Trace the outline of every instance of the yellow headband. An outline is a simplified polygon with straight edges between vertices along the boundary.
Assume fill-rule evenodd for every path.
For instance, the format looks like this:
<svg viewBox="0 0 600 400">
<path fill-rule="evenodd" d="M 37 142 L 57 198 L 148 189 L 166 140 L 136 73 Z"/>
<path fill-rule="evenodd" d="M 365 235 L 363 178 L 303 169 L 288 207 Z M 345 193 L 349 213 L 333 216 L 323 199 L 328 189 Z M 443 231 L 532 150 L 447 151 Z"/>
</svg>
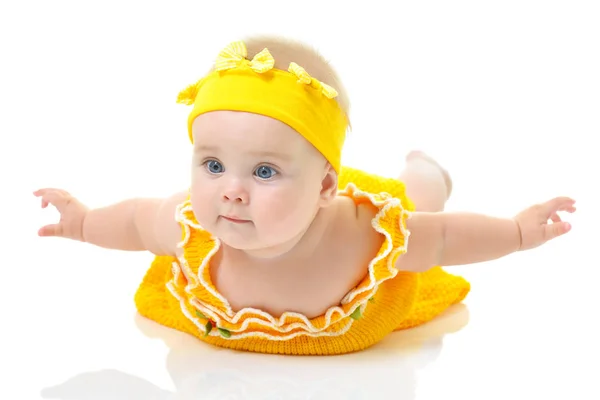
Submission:
<svg viewBox="0 0 600 400">
<path fill-rule="evenodd" d="M 334 98 L 338 95 L 335 89 L 313 78 L 301 67 L 294 63 L 290 63 L 288 71 L 273 68 L 275 62 L 267 48 L 260 52 L 251 60 L 247 60 L 247 50 L 244 42 L 234 42 L 221 51 L 216 61 L 214 70 L 195 84 L 189 86 L 180 93 L 176 102 L 194 106 L 188 118 L 188 130 L 190 139 L 193 143 L 192 125 L 195 118 L 201 114 L 218 110 L 242 111 L 259 114 L 273 118 L 285 123 L 298 132 L 316 148 L 331 164 L 334 169 L 339 173 L 341 162 L 341 153 L 349 120 Z"/>
</svg>

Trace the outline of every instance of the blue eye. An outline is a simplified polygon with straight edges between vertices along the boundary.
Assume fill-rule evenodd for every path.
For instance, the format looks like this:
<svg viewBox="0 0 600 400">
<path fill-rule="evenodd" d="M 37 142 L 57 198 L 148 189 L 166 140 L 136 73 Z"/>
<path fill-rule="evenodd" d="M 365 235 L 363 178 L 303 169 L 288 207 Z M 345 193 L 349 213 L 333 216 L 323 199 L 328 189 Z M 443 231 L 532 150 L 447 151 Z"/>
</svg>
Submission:
<svg viewBox="0 0 600 400">
<path fill-rule="evenodd" d="M 271 178 L 278 173 L 272 168 L 267 166 L 261 166 L 255 170 L 255 175 L 261 179 L 267 179 Z"/>
<path fill-rule="evenodd" d="M 210 160 L 206 162 L 206 165 L 209 171 L 209 172 L 217 174 L 220 173 L 222 173 L 224 169 L 222 165 L 217 161 L 213 160 Z"/>
</svg>

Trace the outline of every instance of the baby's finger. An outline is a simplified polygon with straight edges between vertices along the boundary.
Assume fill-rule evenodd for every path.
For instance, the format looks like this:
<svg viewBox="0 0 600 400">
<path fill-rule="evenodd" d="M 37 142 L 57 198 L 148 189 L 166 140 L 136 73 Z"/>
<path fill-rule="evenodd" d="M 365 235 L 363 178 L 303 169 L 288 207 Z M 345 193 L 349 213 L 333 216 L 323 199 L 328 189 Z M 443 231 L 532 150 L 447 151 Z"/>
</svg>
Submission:
<svg viewBox="0 0 600 400">
<path fill-rule="evenodd" d="M 47 208 L 48 204 L 52 204 L 58 211 L 62 213 L 70 201 L 70 197 L 64 195 L 63 193 L 51 191 L 43 195 L 42 200 L 42 208 Z"/>
<path fill-rule="evenodd" d="M 41 196 L 42 196 L 50 192 L 56 192 L 64 194 L 69 194 L 65 190 L 57 188 L 44 188 L 34 191 L 33 194 L 38 197 Z"/>
<path fill-rule="evenodd" d="M 553 213 L 550 218 L 553 221 L 551 222 L 557 223 L 562 221 L 560 217 L 557 213 Z"/>
<path fill-rule="evenodd" d="M 549 215 L 558 211 L 562 210 L 566 210 L 574 207 L 575 202 L 572 198 L 566 197 L 557 197 L 546 202 L 542 205 L 546 213 Z"/>
<path fill-rule="evenodd" d="M 571 225 L 567 222 L 560 222 L 556 223 L 550 224 L 544 226 L 545 232 L 545 237 L 546 241 L 551 240 L 557 237 L 565 234 L 571 230 Z"/>
<path fill-rule="evenodd" d="M 50 236 L 61 236 L 63 231 L 62 226 L 61 224 L 50 224 L 52 225 L 48 225 L 44 226 L 38 230 L 38 235 L 41 236 L 45 237 Z"/>
</svg>

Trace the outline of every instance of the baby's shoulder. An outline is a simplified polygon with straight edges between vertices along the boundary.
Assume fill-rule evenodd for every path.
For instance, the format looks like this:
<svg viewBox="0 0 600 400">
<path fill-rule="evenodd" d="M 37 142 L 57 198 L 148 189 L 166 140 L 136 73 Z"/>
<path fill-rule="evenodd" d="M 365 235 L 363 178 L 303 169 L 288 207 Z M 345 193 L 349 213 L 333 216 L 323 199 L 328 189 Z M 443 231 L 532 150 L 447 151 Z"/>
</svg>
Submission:
<svg viewBox="0 0 600 400">
<path fill-rule="evenodd" d="M 355 199 L 349 196 L 338 195 L 335 204 L 336 208 L 332 224 L 338 236 L 345 237 L 344 233 L 354 235 L 360 235 L 366 231 L 372 230 L 371 222 L 376 216 L 379 210 L 370 202 L 355 201 Z"/>
<path fill-rule="evenodd" d="M 375 230 L 372 223 L 377 214 L 378 210 L 376 207 L 367 203 L 356 203 L 352 199 L 345 196 L 339 196 L 336 203 L 337 208 L 328 237 L 327 249 L 331 254 L 335 254 L 338 259 L 345 265 L 354 265 L 353 269 L 356 276 L 362 276 L 366 272 L 366 268 L 371 261 L 377 254 L 383 243 L 384 236 Z"/>
<path fill-rule="evenodd" d="M 332 241 L 329 245 L 335 253 L 345 248 L 347 252 L 353 252 L 355 256 L 364 259 L 373 258 L 381 249 L 385 242 L 396 243 L 406 232 L 402 228 L 411 212 L 404 198 L 396 197 L 386 192 L 373 192 L 363 191 L 351 184 L 345 191 L 338 194 L 337 202 L 337 211 L 332 230 Z"/>
<path fill-rule="evenodd" d="M 336 199 L 336 214 L 335 223 L 340 230 L 344 230 L 362 237 L 363 235 L 376 232 L 374 225 L 381 216 L 385 215 L 385 209 L 389 208 L 390 203 L 394 203 L 394 199 L 388 193 L 376 193 L 363 191 L 353 185 L 348 185 L 344 191 L 340 191 Z"/>
</svg>

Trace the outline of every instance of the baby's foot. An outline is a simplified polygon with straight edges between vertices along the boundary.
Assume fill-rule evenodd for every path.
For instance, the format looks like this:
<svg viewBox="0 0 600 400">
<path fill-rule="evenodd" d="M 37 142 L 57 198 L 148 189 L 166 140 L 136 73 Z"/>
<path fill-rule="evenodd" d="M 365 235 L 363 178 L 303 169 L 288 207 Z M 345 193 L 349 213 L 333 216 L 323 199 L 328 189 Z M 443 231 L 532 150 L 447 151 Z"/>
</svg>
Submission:
<svg viewBox="0 0 600 400">
<path fill-rule="evenodd" d="M 452 180 L 447 170 L 441 167 L 439 163 L 425 153 L 421 151 L 412 151 L 407 154 L 406 158 L 406 162 L 411 160 L 420 159 L 424 161 L 428 162 L 434 165 L 438 168 L 444 179 L 445 184 L 447 193 L 447 198 L 449 198 L 452 192 Z"/>
</svg>

